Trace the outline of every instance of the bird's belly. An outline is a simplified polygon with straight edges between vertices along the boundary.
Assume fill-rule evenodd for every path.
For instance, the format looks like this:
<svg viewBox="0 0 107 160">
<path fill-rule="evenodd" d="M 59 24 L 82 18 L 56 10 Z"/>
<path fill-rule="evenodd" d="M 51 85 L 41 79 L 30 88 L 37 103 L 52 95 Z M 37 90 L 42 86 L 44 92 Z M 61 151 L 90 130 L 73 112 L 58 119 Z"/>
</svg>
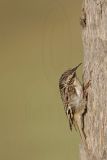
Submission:
<svg viewBox="0 0 107 160">
<path fill-rule="evenodd" d="M 82 97 L 80 96 L 74 96 L 73 98 L 72 96 L 69 102 L 69 105 L 74 106 L 77 108 L 80 106 L 82 99 Z"/>
</svg>

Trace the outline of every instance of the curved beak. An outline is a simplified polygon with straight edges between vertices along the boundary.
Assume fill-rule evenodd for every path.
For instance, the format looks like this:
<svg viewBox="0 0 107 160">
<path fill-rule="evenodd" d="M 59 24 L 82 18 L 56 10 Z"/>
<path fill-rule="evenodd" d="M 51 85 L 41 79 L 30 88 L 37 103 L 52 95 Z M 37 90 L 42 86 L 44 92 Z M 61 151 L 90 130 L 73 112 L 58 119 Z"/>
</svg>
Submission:
<svg viewBox="0 0 107 160">
<path fill-rule="evenodd" d="M 76 67 L 75 66 L 72 70 L 74 73 L 77 69 L 82 63 L 78 64 Z"/>
</svg>

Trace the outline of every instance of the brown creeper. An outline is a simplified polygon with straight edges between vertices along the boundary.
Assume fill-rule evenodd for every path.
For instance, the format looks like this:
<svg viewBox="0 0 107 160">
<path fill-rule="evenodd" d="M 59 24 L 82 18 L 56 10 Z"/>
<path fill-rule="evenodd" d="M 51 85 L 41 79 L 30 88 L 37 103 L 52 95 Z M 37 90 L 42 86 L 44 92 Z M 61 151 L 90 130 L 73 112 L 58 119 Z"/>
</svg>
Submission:
<svg viewBox="0 0 107 160">
<path fill-rule="evenodd" d="M 64 106 L 65 112 L 69 121 L 69 125 L 71 130 L 72 130 L 72 126 L 74 126 L 76 130 L 78 128 L 80 135 L 84 143 L 85 139 L 85 135 L 83 129 L 83 115 L 85 111 L 86 104 L 86 100 L 84 98 L 84 94 L 83 87 L 80 82 L 78 78 L 77 77 L 76 72 L 77 68 L 82 64 L 80 62 L 80 64 L 72 69 L 70 69 L 64 72 L 60 78 L 59 83 L 59 87 L 61 96 Z"/>
</svg>

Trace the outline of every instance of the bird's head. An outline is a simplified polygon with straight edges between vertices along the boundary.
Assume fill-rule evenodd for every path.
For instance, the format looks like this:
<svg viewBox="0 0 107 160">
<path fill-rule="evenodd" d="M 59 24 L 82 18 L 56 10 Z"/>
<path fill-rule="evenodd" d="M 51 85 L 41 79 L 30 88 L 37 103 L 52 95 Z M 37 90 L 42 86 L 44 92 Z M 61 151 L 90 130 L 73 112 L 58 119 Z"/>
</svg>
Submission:
<svg viewBox="0 0 107 160">
<path fill-rule="evenodd" d="M 75 67 L 64 72 L 61 76 L 59 80 L 59 88 L 62 89 L 62 88 L 67 86 L 68 85 L 72 84 L 73 83 L 76 76 L 76 72 L 77 68 L 83 63 L 81 63 Z"/>
</svg>

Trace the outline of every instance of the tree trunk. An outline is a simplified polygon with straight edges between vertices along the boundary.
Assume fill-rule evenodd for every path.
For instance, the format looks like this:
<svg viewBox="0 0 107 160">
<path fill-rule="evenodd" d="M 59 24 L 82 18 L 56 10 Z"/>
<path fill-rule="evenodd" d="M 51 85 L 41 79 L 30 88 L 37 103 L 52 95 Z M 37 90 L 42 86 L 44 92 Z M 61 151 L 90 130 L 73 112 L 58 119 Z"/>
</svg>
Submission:
<svg viewBox="0 0 107 160">
<path fill-rule="evenodd" d="M 84 117 L 84 131 L 86 135 L 87 151 L 81 144 L 80 149 L 81 160 L 107 160 L 107 0 L 84 0 L 83 4 L 81 20 L 82 29 L 82 33 L 84 52 L 84 84 L 86 84 L 91 79 L 91 83 L 87 91 L 88 93 L 87 108 L 87 112 Z"/>
</svg>

